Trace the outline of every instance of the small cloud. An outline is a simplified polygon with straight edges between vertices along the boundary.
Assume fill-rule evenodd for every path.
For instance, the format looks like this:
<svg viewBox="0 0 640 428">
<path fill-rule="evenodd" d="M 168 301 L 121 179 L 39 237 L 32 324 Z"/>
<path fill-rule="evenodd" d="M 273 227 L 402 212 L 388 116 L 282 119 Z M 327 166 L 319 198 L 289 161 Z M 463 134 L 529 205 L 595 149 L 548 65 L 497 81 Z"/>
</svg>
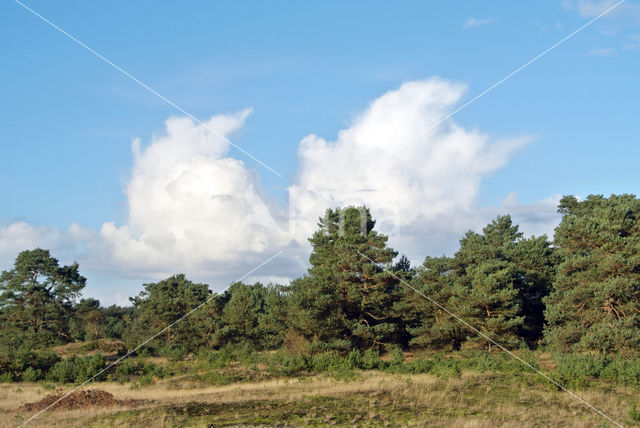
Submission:
<svg viewBox="0 0 640 428">
<path fill-rule="evenodd" d="M 587 55 L 592 56 L 609 56 L 614 54 L 617 52 L 616 49 L 612 48 L 599 48 L 597 49 L 593 49 L 588 52 L 587 51 Z"/>
<path fill-rule="evenodd" d="M 494 21 L 493 18 L 468 18 L 464 24 L 464 28 L 471 28 L 490 24 Z"/>
<path fill-rule="evenodd" d="M 622 48 L 622 50 L 628 51 L 633 50 L 640 50 L 640 36 L 636 34 L 631 34 L 628 41 Z"/>
<path fill-rule="evenodd" d="M 627 1 L 623 3 L 618 0 L 563 0 L 562 5 L 567 10 L 575 10 L 582 18 L 593 18 L 607 12 L 606 17 L 611 18 L 629 18 L 633 20 L 640 20 L 640 3 L 632 1 Z"/>
</svg>

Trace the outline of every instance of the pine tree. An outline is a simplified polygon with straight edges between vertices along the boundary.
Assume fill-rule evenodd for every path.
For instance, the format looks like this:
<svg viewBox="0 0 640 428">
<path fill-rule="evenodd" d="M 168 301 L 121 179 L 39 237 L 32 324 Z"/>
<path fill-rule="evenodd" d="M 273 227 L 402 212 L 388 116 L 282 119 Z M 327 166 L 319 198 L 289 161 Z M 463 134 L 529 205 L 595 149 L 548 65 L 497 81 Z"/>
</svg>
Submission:
<svg viewBox="0 0 640 428">
<path fill-rule="evenodd" d="M 564 216 L 556 231 L 554 243 L 561 259 L 551 293 L 547 299 L 545 341 L 554 349 L 561 351 L 573 350 L 578 351 L 624 352 L 635 353 L 640 343 L 640 201 L 634 195 L 624 194 L 605 198 L 601 195 L 590 195 L 585 201 L 578 201 L 574 196 L 566 196 L 560 200 L 559 211 Z"/>
<path fill-rule="evenodd" d="M 483 229 L 483 234 L 478 234 L 470 231 L 460 240 L 460 248 L 453 257 L 427 258 L 414 281 L 415 286 L 445 308 L 456 314 L 482 332 L 505 346 L 512 347 L 518 346 L 523 340 L 533 343 L 540 337 L 542 326 L 542 299 L 548 292 L 553 271 L 552 251 L 545 237 L 525 239 L 509 216 L 499 216 Z M 409 330 L 414 336 L 411 343 L 417 346 L 444 347 L 458 348 L 462 346 L 490 346 L 486 339 L 464 326 L 461 322 L 429 302 L 423 302 L 424 312 L 420 323 Z M 421 305 L 416 297 L 416 305 Z"/>
<path fill-rule="evenodd" d="M 134 306 L 134 318 L 129 328 L 128 340 L 130 346 L 135 346 L 141 341 L 179 320 L 190 311 L 203 303 L 211 296 L 206 284 L 193 283 L 182 274 L 178 274 L 156 283 L 150 283 L 144 284 L 144 290 L 136 296 L 130 299 Z M 157 339 L 160 343 L 164 342 L 167 349 L 181 348 L 191 352 L 202 344 L 203 338 L 198 335 L 198 326 L 189 321 L 177 323 L 166 332 L 164 337 Z"/>
<path fill-rule="evenodd" d="M 344 349 L 351 347 L 366 348 L 382 346 L 389 343 L 397 343 L 402 332 L 400 317 L 393 311 L 393 306 L 402 296 L 397 279 L 382 267 L 391 268 L 391 264 L 397 253 L 387 246 L 388 237 L 374 231 L 375 222 L 371 217 L 370 211 L 364 207 L 349 207 L 344 209 L 327 210 L 325 217 L 320 219 L 319 228 L 310 239 L 313 249 L 310 259 L 311 267 L 307 275 L 291 283 L 292 318 L 294 327 L 310 340 L 325 343 L 330 347 Z"/>
<path fill-rule="evenodd" d="M 214 345 L 220 347 L 230 344 L 249 344 L 258 349 L 276 349 L 282 344 L 287 327 L 287 306 L 286 297 L 281 291 L 281 286 L 264 286 L 260 283 L 249 285 L 239 282 L 231 285 L 225 292 L 222 297 L 225 302 L 221 314 L 219 328 L 214 335 Z"/>
<path fill-rule="evenodd" d="M 411 336 L 410 345 L 413 347 L 439 349 L 459 349 L 467 334 L 465 327 L 440 308 L 418 293 L 411 292 L 407 295 L 402 313 L 405 319 L 407 331 Z M 422 265 L 418 270 L 417 275 L 412 282 L 412 285 L 433 301 L 438 303 L 448 309 L 450 304 L 456 304 L 455 287 L 455 278 L 453 258 L 443 256 L 441 257 L 427 257 Z"/>
<path fill-rule="evenodd" d="M 58 260 L 50 255 L 49 250 L 36 249 L 21 252 L 17 257 L 12 270 L 2 272 L 0 276 L 0 335 L 3 342 L 15 348 L 21 346 L 38 347 L 68 342 L 72 340 L 69 323 L 73 313 L 74 302 L 79 296 L 86 283 L 86 279 L 79 273 L 79 266 L 76 262 L 67 266 L 60 266 Z"/>
</svg>

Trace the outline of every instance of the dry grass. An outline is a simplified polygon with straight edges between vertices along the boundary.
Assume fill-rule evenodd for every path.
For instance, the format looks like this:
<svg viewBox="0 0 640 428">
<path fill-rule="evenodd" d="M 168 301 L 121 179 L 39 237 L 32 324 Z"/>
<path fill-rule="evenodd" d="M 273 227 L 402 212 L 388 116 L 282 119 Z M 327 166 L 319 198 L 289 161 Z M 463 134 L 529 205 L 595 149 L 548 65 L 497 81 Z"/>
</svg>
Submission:
<svg viewBox="0 0 640 428">
<path fill-rule="evenodd" d="M 498 376 L 465 372 L 461 377 L 444 380 L 430 375 L 396 375 L 378 372 L 364 372 L 357 380 L 337 381 L 325 376 L 288 380 L 271 380 L 262 382 L 200 387 L 185 382 L 177 389 L 174 382 L 162 381 L 150 386 L 132 390 L 128 384 L 94 383 L 90 388 L 108 391 L 120 399 L 128 398 L 149 400 L 148 404 L 136 409 L 110 408 L 45 412 L 27 426 L 138 426 L 147 428 L 170 426 L 266 426 L 320 426 L 327 425 L 350 426 L 434 426 L 487 427 L 513 426 L 528 427 L 547 426 L 602 427 L 605 420 L 583 404 L 565 393 L 551 390 L 540 385 L 514 384 Z M 36 401 L 55 391 L 43 389 L 39 384 L 1 384 L 0 389 L 0 427 L 16 426 L 31 415 L 14 411 L 22 404 Z M 629 388 L 616 387 L 609 390 L 579 391 L 582 397 L 618 421 L 629 422 L 626 416 L 630 401 L 640 402 L 640 393 Z"/>
<path fill-rule="evenodd" d="M 65 357 L 73 355 L 82 356 L 93 355 L 99 353 L 106 357 L 115 356 L 127 350 L 124 342 L 114 339 L 98 339 L 98 340 L 82 342 L 74 342 L 63 345 L 53 347 L 50 349 L 60 357 Z"/>
</svg>

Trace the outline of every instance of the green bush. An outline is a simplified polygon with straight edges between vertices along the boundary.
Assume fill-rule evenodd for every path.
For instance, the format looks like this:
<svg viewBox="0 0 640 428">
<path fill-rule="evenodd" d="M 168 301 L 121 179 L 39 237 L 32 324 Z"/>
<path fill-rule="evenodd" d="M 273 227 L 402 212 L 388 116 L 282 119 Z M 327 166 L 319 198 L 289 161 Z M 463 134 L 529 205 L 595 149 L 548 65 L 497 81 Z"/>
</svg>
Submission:
<svg viewBox="0 0 640 428">
<path fill-rule="evenodd" d="M 589 355 L 575 354 L 566 354 L 558 357 L 558 367 L 554 370 L 552 378 L 562 385 L 568 388 L 583 388 L 588 386 L 591 380 L 599 378 L 604 369 L 611 360 L 606 357 L 601 357 Z"/>
<path fill-rule="evenodd" d="M 400 348 L 396 347 L 392 350 L 391 355 L 391 365 L 400 366 L 403 364 L 404 360 L 404 354 Z"/>
<path fill-rule="evenodd" d="M 188 354 L 188 350 L 184 347 L 178 346 L 170 347 L 163 348 L 160 354 L 165 357 L 170 361 L 175 362 L 179 361 L 183 361 Z"/>
<path fill-rule="evenodd" d="M 297 355 L 289 358 L 284 359 L 283 363 L 280 370 L 284 375 L 288 376 L 292 376 L 308 370 L 309 366 L 308 363 L 307 358 L 301 355 Z"/>
<path fill-rule="evenodd" d="M 27 377 L 28 381 L 34 381 L 42 379 L 44 373 L 50 370 L 60 359 L 56 354 L 51 351 L 43 351 L 37 352 L 32 350 L 20 349 L 16 353 L 7 355 L 0 365 L 0 372 L 5 373 L 10 373 L 12 379 L 17 380 L 24 379 L 24 372 L 29 371 Z M 9 379 L 9 376 L 4 377 Z"/>
<path fill-rule="evenodd" d="M 371 349 L 365 351 L 362 360 L 362 368 L 366 370 L 371 370 L 375 369 L 382 368 L 383 364 L 378 351 Z"/>
<path fill-rule="evenodd" d="M 35 382 L 42 379 L 43 377 L 42 371 L 39 369 L 35 369 L 32 367 L 28 367 L 22 374 L 22 381 L 25 382 Z"/>
<path fill-rule="evenodd" d="M 113 377 L 114 377 L 120 382 L 124 382 L 147 375 L 153 377 L 164 377 L 166 373 L 164 368 L 152 362 L 147 362 L 140 358 L 132 358 L 123 360 L 116 366 Z"/>
<path fill-rule="evenodd" d="M 610 380 L 618 384 L 636 387 L 640 387 L 640 360 L 636 359 L 629 359 L 629 360 L 620 358 L 612 360 L 602 371 L 600 375 L 602 379 Z"/>
<path fill-rule="evenodd" d="M 628 411 L 628 416 L 632 421 L 636 422 L 640 422 L 640 410 L 637 409 L 637 407 L 636 403 L 632 403 Z"/>
<path fill-rule="evenodd" d="M 105 358 L 99 354 L 94 354 L 96 355 L 83 357 L 72 356 L 59 361 L 51 368 L 46 377 L 48 380 L 60 383 L 81 382 L 91 379 L 102 380 L 105 378 L 105 374 L 100 372 L 104 369 L 106 362 Z"/>
<path fill-rule="evenodd" d="M 429 373 L 433 370 L 434 362 L 432 359 L 418 358 L 408 363 L 404 363 L 404 373 L 411 373 L 415 374 L 420 373 Z"/>
<path fill-rule="evenodd" d="M 48 374 L 47 377 L 48 380 L 60 383 L 67 383 L 71 382 L 75 379 L 77 370 L 75 362 L 75 357 L 64 359 L 55 364 Z"/>
<path fill-rule="evenodd" d="M 357 349 L 353 349 L 347 356 L 345 362 L 345 367 L 351 369 L 361 369 L 363 366 L 363 354 Z"/>
<path fill-rule="evenodd" d="M 343 359 L 337 352 L 333 351 L 329 351 L 314 355 L 311 362 L 311 367 L 314 372 L 320 373 L 328 371 L 340 369 L 343 365 Z"/>
<path fill-rule="evenodd" d="M 247 342 L 243 346 L 236 349 L 233 353 L 235 358 L 241 365 L 246 367 L 254 365 L 260 361 L 260 356 L 256 351 L 253 345 Z"/>
<path fill-rule="evenodd" d="M 149 374 L 144 374 L 146 375 L 141 376 L 138 382 L 140 386 L 146 386 L 150 385 L 154 383 L 154 380 L 153 375 Z"/>
<path fill-rule="evenodd" d="M 205 350 L 200 351 L 198 355 L 198 360 L 202 362 L 207 368 L 214 369 L 220 369 L 229 367 L 229 366 L 233 360 L 233 356 L 231 352 L 228 352 L 227 348 L 224 348 L 219 351 Z"/>
</svg>

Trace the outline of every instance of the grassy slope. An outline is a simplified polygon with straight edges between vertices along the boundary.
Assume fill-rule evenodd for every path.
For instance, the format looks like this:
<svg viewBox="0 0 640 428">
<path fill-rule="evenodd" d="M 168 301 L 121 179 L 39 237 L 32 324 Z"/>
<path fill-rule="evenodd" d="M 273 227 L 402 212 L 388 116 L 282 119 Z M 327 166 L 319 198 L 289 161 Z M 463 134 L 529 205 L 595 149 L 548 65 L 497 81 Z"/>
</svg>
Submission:
<svg viewBox="0 0 640 428">
<path fill-rule="evenodd" d="M 426 374 L 402 375 L 378 372 L 359 372 L 351 380 L 337 380 L 323 374 L 300 379 L 273 379 L 256 382 L 245 382 L 219 386 L 209 386 L 187 378 L 162 380 L 153 385 L 132 389 L 130 384 L 96 383 L 89 387 L 108 391 L 120 398 L 147 399 L 149 403 L 137 409 L 115 408 L 46 412 L 28 425 L 33 427 L 66 426 L 98 427 L 107 426 L 159 427 L 172 426 L 326 426 L 457 426 L 466 427 L 525 426 L 607 426 L 604 419 L 568 394 L 552 390 L 528 377 L 517 379 L 497 374 L 464 372 L 462 376 L 445 379 Z M 21 404 L 35 401 L 52 392 L 39 384 L 1 384 L 0 389 L 0 426 L 16 426 L 31 415 L 14 411 Z M 627 413 L 630 402 L 640 402 L 640 392 L 633 388 L 602 386 L 585 391 L 578 391 L 579 395 L 617 420 L 629 424 Z"/>
</svg>

